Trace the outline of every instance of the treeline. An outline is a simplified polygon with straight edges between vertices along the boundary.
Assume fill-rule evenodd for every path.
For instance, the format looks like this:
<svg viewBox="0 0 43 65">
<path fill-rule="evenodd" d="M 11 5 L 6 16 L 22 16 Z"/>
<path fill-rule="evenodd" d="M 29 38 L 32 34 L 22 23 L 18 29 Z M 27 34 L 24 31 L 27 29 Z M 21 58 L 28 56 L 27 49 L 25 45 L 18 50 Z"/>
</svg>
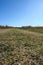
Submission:
<svg viewBox="0 0 43 65">
<path fill-rule="evenodd" d="M 32 27 L 34 26 L 22 26 L 21 29 L 32 29 L 30 28 L 35 29 L 43 29 L 43 25 L 42 27 L 40 26 Z"/>
<path fill-rule="evenodd" d="M 1 26 L 0 24 L 0 29 L 12 28 L 15 28 L 11 26 L 6 26 L 8 25 L 4 26 Z"/>
</svg>

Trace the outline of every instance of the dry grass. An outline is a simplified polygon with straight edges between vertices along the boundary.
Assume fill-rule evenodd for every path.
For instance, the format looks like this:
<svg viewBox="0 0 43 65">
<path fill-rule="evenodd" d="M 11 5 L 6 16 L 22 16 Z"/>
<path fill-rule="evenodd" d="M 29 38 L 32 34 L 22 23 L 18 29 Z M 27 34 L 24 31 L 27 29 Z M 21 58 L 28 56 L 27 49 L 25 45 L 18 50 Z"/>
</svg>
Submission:
<svg viewBox="0 0 43 65">
<path fill-rule="evenodd" d="M 0 29 L 0 35 L 2 32 L 2 34 L 7 32 L 11 30 L 9 29 Z"/>
<path fill-rule="evenodd" d="M 32 26 L 28 27 L 29 26 L 25 27 L 21 27 L 21 29 L 22 29 L 34 32 L 42 33 L 43 35 L 43 27 L 30 27 Z"/>
<path fill-rule="evenodd" d="M 30 32 L 25 30 L 15 29 L 9 29 L 11 30 L 8 29 L 4 31 L 8 31 L 4 33 L 0 33 L 0 65 L 43 65 L 43 38 L 42 34 L 34 33 L 35 32 Z M 2 30 L 3 32 L 3 29 Z"/>
</svg>

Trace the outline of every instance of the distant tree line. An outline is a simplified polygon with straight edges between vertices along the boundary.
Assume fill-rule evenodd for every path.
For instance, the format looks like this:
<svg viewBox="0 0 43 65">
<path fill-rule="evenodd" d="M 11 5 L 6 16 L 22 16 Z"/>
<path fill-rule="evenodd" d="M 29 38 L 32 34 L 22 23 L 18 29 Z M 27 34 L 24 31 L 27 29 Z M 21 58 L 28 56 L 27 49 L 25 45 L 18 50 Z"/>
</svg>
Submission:
<svg viewBox="0 0 43 65">
<path fill-rule="evenodd" d="M 0 25 L 0 29 L 12 28 L 14 28 L 14 27 L 6 25 L 7 26 L 4 26 Z"/>
</svg>

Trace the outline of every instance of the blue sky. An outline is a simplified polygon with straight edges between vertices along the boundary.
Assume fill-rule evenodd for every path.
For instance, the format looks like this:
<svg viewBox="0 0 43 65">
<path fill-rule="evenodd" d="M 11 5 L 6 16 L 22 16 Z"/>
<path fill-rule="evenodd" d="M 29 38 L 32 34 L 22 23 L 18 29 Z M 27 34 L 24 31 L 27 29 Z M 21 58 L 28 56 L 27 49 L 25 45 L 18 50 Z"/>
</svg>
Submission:
<svg viewBox="0 0 43 65">
<path fill-rule="evenodd" d="M 27 25 L 36 26 L 43 26 L 43 0 L 0 0 L 0 25 L 4 25 L 15 26 L 29 26 Z"/>
</svg>

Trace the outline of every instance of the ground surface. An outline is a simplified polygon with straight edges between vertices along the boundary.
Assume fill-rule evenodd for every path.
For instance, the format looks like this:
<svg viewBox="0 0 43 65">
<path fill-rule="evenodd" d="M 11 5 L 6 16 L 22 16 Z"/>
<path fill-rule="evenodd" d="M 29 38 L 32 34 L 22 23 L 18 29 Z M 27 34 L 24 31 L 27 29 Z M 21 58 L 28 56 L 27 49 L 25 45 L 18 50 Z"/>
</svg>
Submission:
<svg viewBox="0 0 43 65">
<path fill-rule="evenodd" d="M 0 29 L 0 65 L 43 65 L 43 33 L 36 32 L 25 30 L 17 29 L 11 28 L 13 29 Z"/>
</svg>

